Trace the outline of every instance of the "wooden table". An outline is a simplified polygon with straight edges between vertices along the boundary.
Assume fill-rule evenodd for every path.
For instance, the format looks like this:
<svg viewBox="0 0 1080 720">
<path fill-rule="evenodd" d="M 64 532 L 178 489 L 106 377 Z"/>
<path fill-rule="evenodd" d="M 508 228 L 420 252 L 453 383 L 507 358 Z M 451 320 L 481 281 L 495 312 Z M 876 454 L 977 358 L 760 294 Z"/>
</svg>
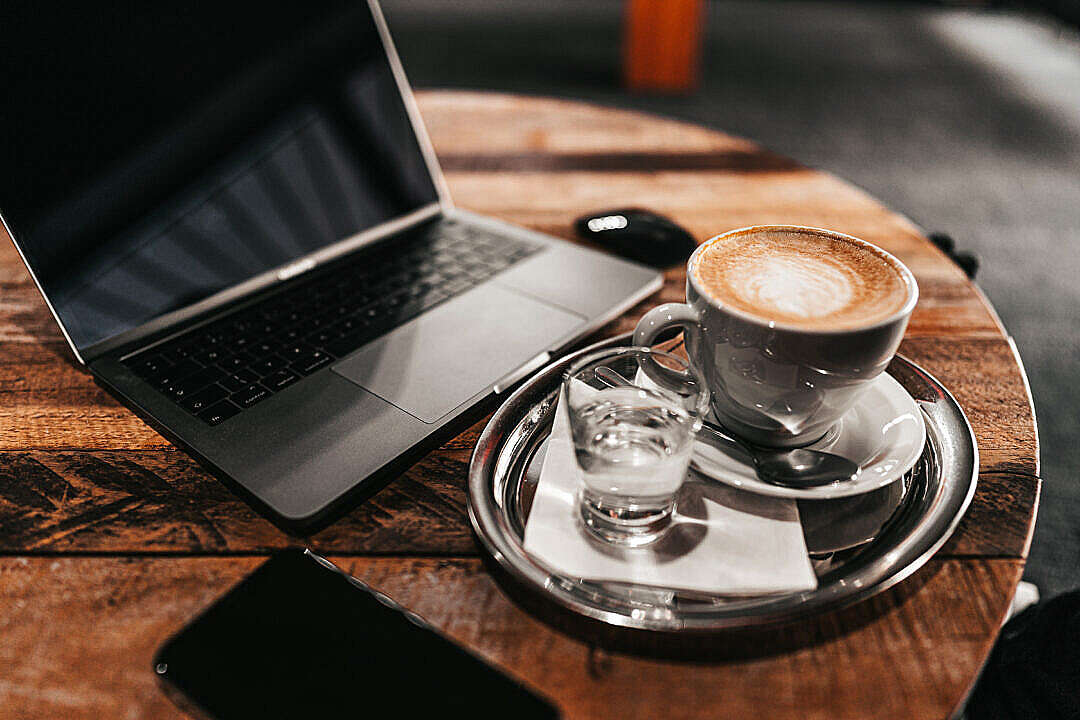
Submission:
<svg viewBox="0 0 1080 720">
<path fill-rule="evenodd" d="M 172 717 L 180 714 L 158 689 L 149 661 L 158 644 L 278 548 L 305 543 L 555 700 L 568 717 L 942 718 L 963 701 L 994 641 L 1027 556 L 1039 491 L 1038 444 L 1030 397 L 1016 350 L 984 296 L 914 226 L 850 185 L 729 136 L 676 122 L 567 102 L 486 94 L 427 92 L 418 97 L 454 196 L 461 206 L 571 239 L 571 220 L 581 213 L 613 206 L 642 205 L 669 214 L 703 240 L 717 232 L 754 223 L 794 223 L 834 228 L 875 242 L 899 256 L 917 275 L 922 294 L 901 350 L 951 388 L 974 426 L 982 461 L 978 492 L 957 533 L 925 568 L 893 590 L 849 609 L 768 633 L 753 652 L 734 652 L 723 637 L 693 661 L 624 654 L 591 647 L 517 607 L 484 570 L 465 513 L 466 470 L 480 424 L 432 454 L 343 519 L 308 539 L 287 536 L 259 516 L 105 393 L 79 370 L 23 266 L 5 241 L 0 254 L 0 717 Z M 683 272 L 672 270 L 662 291 L 604 330 L 604 335 L 627 330 L 650 305 L 682 297 Z"/>
</svg>

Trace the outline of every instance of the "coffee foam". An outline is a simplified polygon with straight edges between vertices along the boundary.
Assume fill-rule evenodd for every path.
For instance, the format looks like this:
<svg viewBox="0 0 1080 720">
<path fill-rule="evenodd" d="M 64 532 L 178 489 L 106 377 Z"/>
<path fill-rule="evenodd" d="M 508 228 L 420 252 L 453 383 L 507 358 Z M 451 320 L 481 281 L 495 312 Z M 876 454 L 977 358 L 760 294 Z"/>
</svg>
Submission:
<svg viewBox="0 0 1080 720">
<path fill-rule="evenodd" d="M 872 324 L 901 311 L 911 292 L 901 272 L 889 258 L 855 242 L 807 231 L 787 230 L 779 231 L 763 230 L 715 239 L 701 250 L 691 271 L 698 286 L 720 304 L 733 307 L 767 322 L 772 321 L 810 329 L 842 329 Z"/>
</svg>

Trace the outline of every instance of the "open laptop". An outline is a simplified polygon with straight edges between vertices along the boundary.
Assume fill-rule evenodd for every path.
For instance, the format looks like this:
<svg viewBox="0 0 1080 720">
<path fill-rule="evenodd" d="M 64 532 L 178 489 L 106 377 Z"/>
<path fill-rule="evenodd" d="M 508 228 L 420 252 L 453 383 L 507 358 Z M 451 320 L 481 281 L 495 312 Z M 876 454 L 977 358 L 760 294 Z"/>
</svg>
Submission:
<svg viewBox="0 0 1080 720">
<path fill-rule="evenodd" d="M 4 107 L 0 114 L 0 209 L 6 226 L 76 356 L 101 384 L 289 530 L 309 528 L 390 480 L 422 454 L 458 431 L 482 401 L 504 393 L 524 376 L 661 285 L 656 271 L 453 207 L 377 5 L 323 0 L 281 4 L 215 0 L 124 8 L 18 3 L 5 9 Z"/>
</svg>

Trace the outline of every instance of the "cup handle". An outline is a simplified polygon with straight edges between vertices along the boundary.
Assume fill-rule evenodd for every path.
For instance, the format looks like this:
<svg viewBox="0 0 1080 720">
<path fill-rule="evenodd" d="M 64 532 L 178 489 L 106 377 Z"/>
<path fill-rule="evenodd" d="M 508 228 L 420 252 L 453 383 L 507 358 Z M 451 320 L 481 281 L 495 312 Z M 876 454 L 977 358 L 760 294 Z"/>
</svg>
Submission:
<svg viewBox="0 0 1080 720">
<path fill-rule="evenodd" d="M 696 332 L 699 326 L 697 314 L 690 306 L 683 303 L 667 303 L 654 308 L 644 315 L 638 323 L 633 334 L 633 345 L 651 347 L 657 336 L 665 330 L 680 324 L 684 329 L 684 333 Z M 642 369 L 657 385 L 673 387 L 664 381 L 665 376 L 669 376 L 673 382 L 681 385 L 687 378 L 685 373 L 666 368 L 657 363 L 653 362 L 648 364 L 642 364 Z"/>
<path fill-rule="evenodd" d="M 638 323 L 634 331 L 633 345 L 651 347 L 657 336 L 666 329 L 679 324 L 684 328 L 684 332 L 695 331 L 698 325 L 697 313 L 689 306 L 683 303 L 667 303 L 656 307 L 645 314 Z"/>
</svg>

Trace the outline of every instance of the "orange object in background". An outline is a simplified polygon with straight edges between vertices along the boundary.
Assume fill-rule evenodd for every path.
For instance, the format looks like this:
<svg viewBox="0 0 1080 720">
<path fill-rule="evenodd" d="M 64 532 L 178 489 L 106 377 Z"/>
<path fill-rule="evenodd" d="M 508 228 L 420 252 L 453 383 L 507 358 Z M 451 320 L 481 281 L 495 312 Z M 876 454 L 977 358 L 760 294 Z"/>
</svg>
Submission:
<svg viewBox="0 0 1080 720">
<path fill-rule="evenodd" d="M 702 26 L 703 0 L 627 0 L 623 45 L 624 81 L 630 90 L 651 90 L 675 92 L 691 90 L 697 85 Z"/>
</svg>

